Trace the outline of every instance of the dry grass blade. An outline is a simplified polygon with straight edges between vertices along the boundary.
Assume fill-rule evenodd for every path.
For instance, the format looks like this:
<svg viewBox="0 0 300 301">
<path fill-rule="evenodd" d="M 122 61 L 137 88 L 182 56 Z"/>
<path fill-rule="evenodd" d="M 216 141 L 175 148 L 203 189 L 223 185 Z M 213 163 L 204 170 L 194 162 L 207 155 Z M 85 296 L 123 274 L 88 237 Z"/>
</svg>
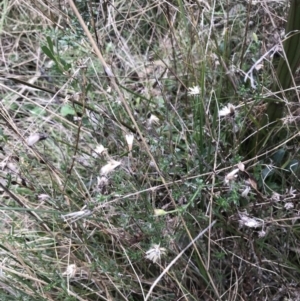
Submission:
<svg viewBox="0 0 300 301">
<path fill-rule="evenodd" d="M 298 226 L 300 169 L 298 107 L 296 102 L 298 75 L 293 73 L 293 86 L 273 93 L 272 86 L 277 79 L 275 70 L 283 50 L 280 46 L 286 37 L 283 13 L 288 16 L 289 4 L 281 2 L 187 1 L 76 1 L 8 0 L 0 2 L 0 36 L 0 218 L 0 300 L 124 300 L 128 301 L 151 300 L 167 301 L 174 300 L 297 300 L 300 292 L 295 284 L 299 278 Z M 266 99 L 282 103 L 282 119 L 262 125 L 268 104 Z M 252 141 L 262 135 L 261 144 Z"/>
</svg>

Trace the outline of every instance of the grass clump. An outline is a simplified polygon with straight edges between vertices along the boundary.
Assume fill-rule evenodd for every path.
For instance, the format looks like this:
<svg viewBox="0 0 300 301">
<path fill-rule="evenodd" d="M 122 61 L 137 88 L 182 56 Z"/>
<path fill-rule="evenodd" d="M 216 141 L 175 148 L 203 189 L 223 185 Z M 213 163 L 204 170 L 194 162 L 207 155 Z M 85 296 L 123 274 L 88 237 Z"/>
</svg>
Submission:
<svg viewBox="0 0 300 301">
<path fill-rule="evenodd" d="M 297 110 L 287 103 L 282 120 L 260 126 L 267 107 L 266 99 L 277 98 L 270 90 L 275 80 L 276 55 L 281 53 L 279 46 L 284 36 L 282 13 L 289 9 L 285 3 L 204 2 L 194 3 L 186 1 L 170 2 L 120 1 L 114 2 L 82 1 L 77 3 L 56 1 L 51 3 L 20 1 L 10 2 L 4 1 L 1 22 L 1 92 L 0 121 L 1 194 L 0 269 L 1 300 L 278 300 L 286 298 L 297 300 L 299 293 L 296 282 L 299 276 L 297 220 L 298 216 L 299 164 L 297 142 L 298 133 Z M 266 134 L 258 149 L 252 138 L 266 129 Z"/>
</svg>

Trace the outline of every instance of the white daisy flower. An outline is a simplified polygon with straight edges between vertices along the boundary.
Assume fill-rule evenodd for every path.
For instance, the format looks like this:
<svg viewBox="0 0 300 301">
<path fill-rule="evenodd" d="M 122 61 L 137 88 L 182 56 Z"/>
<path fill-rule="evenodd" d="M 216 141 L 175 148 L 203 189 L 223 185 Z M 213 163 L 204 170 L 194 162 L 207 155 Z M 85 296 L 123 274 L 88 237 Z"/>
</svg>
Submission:
<svg viewBox="0 0 300 301">
<path fill-rule="evenodd" d="M 285 202 L 284 208 L 287 210 L 293 209 L 294 208 L 294 204 L 291 202 L 287 202 L 286 204 Z"/>
<path fill-rule="evenodd" d="M 161 248 L 159 244 L 154 244 L 146 253 L 146 254 L 145 258 L 150 260 L 154 263 L 155 263 L 161 259 L 161 256 L 165 255 L 167 250 L 165 248 Z"/>
<path fill-rule="evenodd" d="M 188 95 L 191 96 L 199 95 L 201 91 L 199 87 L 200 86 L 195 86 L 193 87 L 189 87 L 188 90 Z"/>
<path fill-rule="evenodd" d="M 228 105 L 223 108 L 224 109 L 219 110 L 219 115 L 218 113 L 219 117 L 221 117 L 229 116 L 233 117 L 235 113 L 235 108 L 232 104 L 228 104 Z"/>
</svg>

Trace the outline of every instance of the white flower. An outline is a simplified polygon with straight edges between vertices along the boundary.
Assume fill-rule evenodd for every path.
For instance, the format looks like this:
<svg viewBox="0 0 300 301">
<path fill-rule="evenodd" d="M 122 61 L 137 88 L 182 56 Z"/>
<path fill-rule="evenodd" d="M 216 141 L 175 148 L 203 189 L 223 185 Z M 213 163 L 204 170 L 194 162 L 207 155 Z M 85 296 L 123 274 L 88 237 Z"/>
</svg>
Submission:
<svg viewBox="0 0 300 301">
<path fill-rule="evenodd" d="M 224 117 L 229 115 L 229 116 L 233 117 L 235 112 L 235 108 L 232 104 L 228 104 L 228 105 L 224 107 L 224 108 L 219 111 L 219 117 Z"/>
<path fill-rule="evenodd" d="M 161 248 L 159 244 L 154 244 L 146 253 L 146 254 L 145 258 L 150 260 L 154 263 L 155 263 L 159 260 L 160 260 L 162 255 L 165 255 L 167 250 L 165 248 Z"/>
<path fill-rule="evenodd" d="M 287 210 L 293 209 L 294 208 L 294 204 L 291 202 L 287 202 L 286 204 L 285 202 L 284 208 Z"/>
<path fill-rule="evenodd" d="M 243 191 L 241 195 L 243 195 L 241 196 L 247 198 L 249 193 L 251 189 L 251 187 L 250 186 L 246 186 L 246 187 Z"/>
<path fill-rule="evenodd" d="M 132 149 L 134 137 L 135 136 L 131 133 L 125 135 L 126 141 L 128 145 L 129 151 L 133 150 Z"/>
<path fill-rule="evenodd" d="M 101 168 L 100 173 L 101 176 L 105 176 L 112 171 L 122 163 L 117 161 L 116 161 L 112 159 L 111 158 L 109 162 L 108 160 L 108 163 Z"/>
<path fill-rule="evenodd" d="M 39 200 L 42 201 L 49 198 L 51 197 L 47 194 L 39 194 L 38 197 Z"/>
<path fill-rule="evenodd" d="M 231 181 L 235 179 L 237 177 L 237 173 L 241 170 L 238 168 L 236 169 L 235 169 L 229 173 L 225 176 L 225 183 L 227 184 Z"/>
<path fill-rule="evenodd" d="M 240 171 L 245 171 L 245 165 L 241 162 L 239 162 L 238 165 L 237 165 Z"/>
<path fill-rule="evenodd" d="M 26 142 L 28 146 L 32 146 L 36 143 L 42 140 L 45 140 L 48 136 L 45 134 L 37 133 L 35 133 L 31 135 L 26 139 Z"/>
<path fill-rule="evenodd" d="M 273 192 L 271 198 L 272 201 L 276 202 L 280 201 L 280 194 L 279 194 L 275 192 Z"/>
<path fill-rule="evenodd" d="M 71 264 L 70 266 L 69 264 L 66 270 L 66 271 L 61 275 L 66 276 L 70 278 L 73 278 L 75 276 L 77 268 L 75 264 Z"/>
<path fill-rule="evenodd" d="M 256 228 L 262 226 L 262 223 L 256 219 L 255 218 L 251 218 L 245 215 L 241 214 L 240 217 L 240 218 L 239 222 L 240 226 L 245 226 L 251 228 Z"/>
<path fill-rule="evenodd" d="M 151 113 L 149 119 L 148 117 L 147 124 L 149 128 L 152 124 L 156 125 L 159 125 L 160 121 L 158 117 L 155 115 Z"/>
<path fill-rule="evenodd" d="M 104 147 L 101 143 L 99 146 L 98 144 L 94 150 L 93 150 L 97 157 L 97 155 L 100 155 L 107 152 L 107 149 L 105 148 Z M 94 154 L 93 156 L 95 157 Z"/>
<path fill-rule="evenodd" d="M 200 94 L 200 90 L 199 86 L 196 86 L 188 88 L 188 95 L 191 96 L 198 95 Z"/>
<path fill-rule="evenodd" d="M 258 237 L 261 238 L 265 236 L 266 234 L 267 233 L 263 230 L 262 230 L 258 232 Z"/>
</svg>

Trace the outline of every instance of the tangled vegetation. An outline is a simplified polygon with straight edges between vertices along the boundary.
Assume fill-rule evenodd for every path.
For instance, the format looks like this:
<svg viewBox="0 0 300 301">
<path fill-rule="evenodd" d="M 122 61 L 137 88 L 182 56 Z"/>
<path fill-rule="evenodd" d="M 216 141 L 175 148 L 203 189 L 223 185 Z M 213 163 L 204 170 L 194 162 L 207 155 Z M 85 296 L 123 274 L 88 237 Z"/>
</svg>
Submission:
<svg viewBox="0 0 300 301">
<path fill-rule="evenodd" d="M 298 234 L 300 176 L 298 146 L 299 125 L 297 54 L 293 58 L 292 70 L 284 76 L 280 73 L 285 55 L 284 44 L 290 37 L 285 30 L 290 4 L 283 1 L 168 1 L 26 0 L 5 0 L 0 3 L 0 50 L 0 162 L 1 222 L 0 241 L 0 300 L 86 300 L 128 301 L 149 300 L 300 300 L 299 280 L 300 275 Z M 297 38 L 297 19 L 290 28 Z"/>
</svg>

